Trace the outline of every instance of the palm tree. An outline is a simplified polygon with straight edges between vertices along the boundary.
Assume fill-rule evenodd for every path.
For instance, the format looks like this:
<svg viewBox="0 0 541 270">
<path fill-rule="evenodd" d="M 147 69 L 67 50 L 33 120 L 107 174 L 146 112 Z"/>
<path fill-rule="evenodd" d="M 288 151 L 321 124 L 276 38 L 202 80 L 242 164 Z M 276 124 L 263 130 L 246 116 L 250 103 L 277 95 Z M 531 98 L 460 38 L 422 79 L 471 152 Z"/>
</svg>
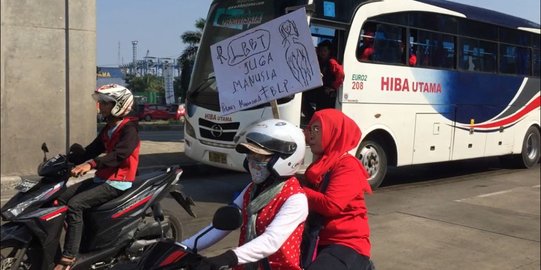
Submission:
<svg viewBox="0 0 541 270">
<path fill-rule="evenodd" d="M 187 46 L 179 57 L 178 62 L 181 68 L 181 73 L 180 80 L 176 80 L 178 87 L 176 87 L 175 91 L 178 91 L 178 94 L 183 100 L 184 98 L 190 82 L 191 73 L 196 54 L 198 50 L 206 20 L 202 18 L 198 18 L 195 23 L 196 31 L 185 31 L 181 36 L 182 43 L 187 44 Z"/>
</svg>

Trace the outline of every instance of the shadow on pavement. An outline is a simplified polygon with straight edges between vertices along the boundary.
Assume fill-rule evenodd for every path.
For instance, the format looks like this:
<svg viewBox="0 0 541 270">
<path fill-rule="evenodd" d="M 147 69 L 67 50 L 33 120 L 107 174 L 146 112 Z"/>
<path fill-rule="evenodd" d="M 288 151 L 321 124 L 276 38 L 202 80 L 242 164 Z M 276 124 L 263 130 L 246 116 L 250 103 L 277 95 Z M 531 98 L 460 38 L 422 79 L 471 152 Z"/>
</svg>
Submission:
<svg viewBox="0 0 541 270">
<path fill-rule="evenodd" d="M 386 187 L 414 183 L 420 183 L 439 179 L 464 176 L 471 174 L 507 169 L 506 167 L 501 165 L 499 158 L 495 157 L 491 157 L 489 158 L 483 158 L 446 162 L 428 164 L 389 168 L 387 177 L 384 181 L 381 187 Z"/>
</svg>

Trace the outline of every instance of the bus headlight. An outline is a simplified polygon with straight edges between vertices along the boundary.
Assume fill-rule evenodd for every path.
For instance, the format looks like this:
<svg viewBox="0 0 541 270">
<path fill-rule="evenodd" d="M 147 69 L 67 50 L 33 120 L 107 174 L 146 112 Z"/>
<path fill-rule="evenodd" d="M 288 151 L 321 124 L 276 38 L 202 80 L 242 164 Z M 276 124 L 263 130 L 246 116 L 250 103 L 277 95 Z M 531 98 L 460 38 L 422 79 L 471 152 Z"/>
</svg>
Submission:
<svg viewBox="0 0 541 270">
<path fill-rule="evenodd" d="M 186 134 L 190 136 L 191 137 L 195 138 L 195 131 L 193 127 L 190 123 L 189 121 L 185 121 L 185 130 Z"/>
</svg>

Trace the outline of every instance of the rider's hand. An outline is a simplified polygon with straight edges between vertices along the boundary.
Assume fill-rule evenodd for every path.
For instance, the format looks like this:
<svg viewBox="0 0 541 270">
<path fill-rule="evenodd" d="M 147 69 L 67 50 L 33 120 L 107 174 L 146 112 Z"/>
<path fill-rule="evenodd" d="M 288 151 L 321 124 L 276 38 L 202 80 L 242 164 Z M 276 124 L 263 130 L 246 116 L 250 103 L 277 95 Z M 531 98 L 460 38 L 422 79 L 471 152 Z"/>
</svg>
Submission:
<svg viewBox="0 0 541 270">
<path fill-rule="evenodd" d="M 199 265 L 197 266 L 196 270 L 215 270 L 226 269 L 230 267 L 235 266 L 238 264 L 238 259 L 236 255 L 232 250 L 229 250 L 224 253 L 220 255 L 212 257 L 204 257 L 201 261 Z"/>
<path fill-rule="evenodd" d="M 77 166 L 71 170 L 71 175 L 75 177 L 77 177 L 81 176 L 85 174 L 89 171 L 91 170 L 91 165 L 88 163 L 84 163 Z"/>
</svg>

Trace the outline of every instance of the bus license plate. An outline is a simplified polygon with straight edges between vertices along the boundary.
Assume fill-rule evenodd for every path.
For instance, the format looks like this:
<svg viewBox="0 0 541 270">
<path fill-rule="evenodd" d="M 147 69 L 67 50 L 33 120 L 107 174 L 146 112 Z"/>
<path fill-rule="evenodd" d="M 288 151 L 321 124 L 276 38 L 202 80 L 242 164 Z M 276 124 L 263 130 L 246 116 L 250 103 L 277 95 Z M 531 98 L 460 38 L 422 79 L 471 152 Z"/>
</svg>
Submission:
<svg viewBox="0 0 541 270">
<path fill-rule="evenodd" d="M 209 161 L 218 163 L 227 164 L 227 155 L 223 153 L 209 151 Z"/>
</svg>

